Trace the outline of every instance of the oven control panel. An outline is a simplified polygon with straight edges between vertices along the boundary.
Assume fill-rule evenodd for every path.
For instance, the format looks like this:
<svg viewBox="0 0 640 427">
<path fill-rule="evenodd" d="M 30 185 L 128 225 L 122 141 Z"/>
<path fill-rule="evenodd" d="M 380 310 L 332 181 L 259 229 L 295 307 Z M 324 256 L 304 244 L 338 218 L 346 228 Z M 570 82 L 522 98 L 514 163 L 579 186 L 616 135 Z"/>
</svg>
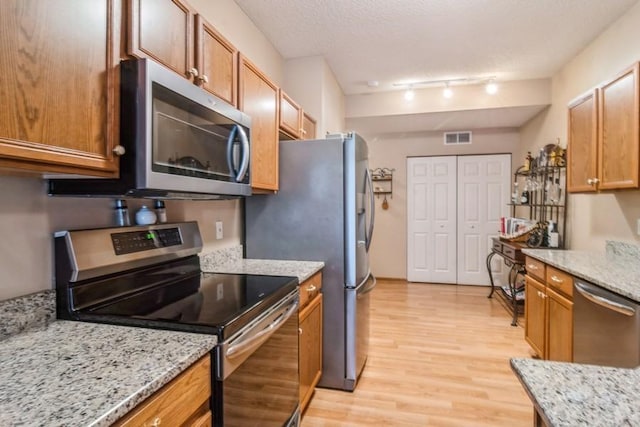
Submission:
<svg viewBox="0 0 640 427">
<path fill-rule="evenodd" d="M 181 245 L 183 242 L 178 228 L 168 228 L 166 229 L 150 230 L 115 233 L 111 234 L 111 238 L 116 255 L 120 255 L 167 247 Z"/>
</svg>

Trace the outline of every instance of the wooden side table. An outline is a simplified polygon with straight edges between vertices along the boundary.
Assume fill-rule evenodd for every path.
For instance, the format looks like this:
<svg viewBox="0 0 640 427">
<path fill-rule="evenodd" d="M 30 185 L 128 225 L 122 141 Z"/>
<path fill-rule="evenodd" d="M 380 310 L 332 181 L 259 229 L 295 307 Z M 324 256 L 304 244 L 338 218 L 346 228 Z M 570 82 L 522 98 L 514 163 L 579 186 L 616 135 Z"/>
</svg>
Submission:
<svg viewBox="0 0 640 427">
<path fill-rule="evenodd" d="M 517 300 L 517 276 L 526 274 L 525 263 L 525 256 L 521 250 L 527 246 L 523 243 L 504 241 L 497 237 L 493 239 L 492 250 L 488 255 L 486 260 L 486 264 L 491 285 L 491 290 L 487 298 L 492 298 L 496 288 L 492 274 L 491 267 L 491 262 L 494 256 L 498 255 L 502 257 L 505 264 L 510 268 L 508 276 L 508 281 L 509 293 L 500 288 L 497 294 L 504 299 L 508 307 L 512 314 L 512 326 L 517 326 L 517 319 L 521 306 L 524 311 L 524 303 Z"/>
</svg>

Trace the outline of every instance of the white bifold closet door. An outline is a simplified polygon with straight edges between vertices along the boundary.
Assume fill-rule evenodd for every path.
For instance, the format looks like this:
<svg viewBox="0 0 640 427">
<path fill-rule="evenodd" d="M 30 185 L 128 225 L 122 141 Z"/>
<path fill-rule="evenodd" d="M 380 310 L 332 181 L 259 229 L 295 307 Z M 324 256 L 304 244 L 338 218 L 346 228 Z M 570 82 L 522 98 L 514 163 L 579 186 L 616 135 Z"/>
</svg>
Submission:
<svg viewBox="0 0 640 427">
<path fill-rule="evenodd" d="M 491 238 L 498 235 L 501 216 L 507 216 L 510 191 L 511 155 L 480 155 L 407 158 L 407 212 L 408 218 L 407 281 L 488 285 L 489 281 L 485 260 L 491 248 Z M 493 257 L 492 270 L 499 282 L 504 281 L 505 270 L 499 257 Z"/>
<path fill-rule="evenodd" d="M 457 248 L 458 246 L 457 284 L 486 285 L 490 284 L 486 264 L 486 259 L 492 247 L 492 238 L 499 236 L 500 224 L 500 217 L 508 215 L 508 206 L 510 195 L 511 155 L 480 155 L 476 156 L 458 156 L 458 178 L 457 182 L 458 194 Z M 503 264 L 500 257 L 494 257 L 492 268 L 495 272 L 495 277 L 502 276 Z"/>
<path fill-rule="evenodd" d="M 456 283 L 456 192 L 456 156 L 407 158 L 408 242 L 407 252 L 408 256 L 407 280 L 417 282 Z"/>
</svg>

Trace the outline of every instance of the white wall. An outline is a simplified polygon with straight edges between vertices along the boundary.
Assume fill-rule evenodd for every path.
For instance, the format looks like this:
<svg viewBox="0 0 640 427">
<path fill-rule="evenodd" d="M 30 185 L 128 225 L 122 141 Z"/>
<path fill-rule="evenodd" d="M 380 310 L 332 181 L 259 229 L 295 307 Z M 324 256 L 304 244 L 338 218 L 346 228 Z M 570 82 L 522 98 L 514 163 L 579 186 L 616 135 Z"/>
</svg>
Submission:
<svg viewBox="0 0 640 427">
<path fill-rule="evenodd" d="M 521 131 L 522 146 L 517 158 L 522 160 L 527 149 L 535 153 L 541 147 L 560 138 L 562 146 L 566 146 L 567 130 L 567 104 L 574 98 L 600 83 L 614 76 L 640 58 L 640 2 L 612 25 L 559 71 L 552 79 L 552 106 L 530 121 Z M 570 249 L 603 250 L 606 239 L 634 242 L 640 242 L 640 238 L 636 234 L 636 221 L 640 216 L 640 190 L 629 190 L 597 194 L 581 194 L 569 195 L 568 224 L 567 242 Z"/>
<path fill-rule="evenodd" d="M 371 259 L 372 271 L 376 276 L 390 278 L 406 278 L 407 225 L 406 196 L 406 157 L 419 156 L 482 154 L 510 154 L 519 148 L 519 136 L 516 129 L 507 129 L 477 130 L 473 132 L 473 145 L 444 146 L 442 132 L 433 132 L 414 134 L 402 134 L 380 135 L 372 134 L 363 128 L 355 130 L 364 136 L 369 145 L 369 168 L 387 167 L 395 169 L 393 180 L 393 197 L 388 199 L 389 207 L 387 211 L 381 208 L 382 198 L 376 199 L 376 221 L 371 250 Z"/>
</svg>

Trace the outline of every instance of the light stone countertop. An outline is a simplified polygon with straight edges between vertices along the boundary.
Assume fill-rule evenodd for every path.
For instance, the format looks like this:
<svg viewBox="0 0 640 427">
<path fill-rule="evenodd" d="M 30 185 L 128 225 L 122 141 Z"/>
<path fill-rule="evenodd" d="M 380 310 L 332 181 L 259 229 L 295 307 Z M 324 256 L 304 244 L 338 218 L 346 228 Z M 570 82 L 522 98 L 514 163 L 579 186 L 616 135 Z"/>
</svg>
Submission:
<svg viewBox="0 0 640 427">
<path fill-rule="evenodd" d="M 596 426 L 601 427 L 640 426 L 640 369 L 630 369 L 526 359 L 511 359 L 511 367 L 524 386 L 533 402 L 536 409 L 546 423 L 551 427 L 561 427 Z"/>
<path fill-rule="evenodd" d="M 584 251 L 569 250 L 523 249 L 524 254 L 567 272 L 575 276 L 636 301 L 640 303 L 640 260 L 633 250 L 633 245 L 627 245 L 617 242 L 608 242 L 606 251 L 601 253 Z"/>
<path fill-rule="evenodd" d="M 201 265 L 201 269 L 206 272 L 219 273 L 244 274 L 287 276 L 297 277 L 300 283 L 306 280 L 324 267 L 324 262 L 308 261 L 272 260 L 256 259 L 242 259 L 242 245 L 210 252 L 200 256 Z"/>
<path fill-rule="evenodd" d="M 216 336 L 72 321 L 52 320 L 50 311 L 55 309 L 55 292 L 47 291 L 11 300 L 0 302 L 0 318 L 9 324 L 3 324 L 3 334 L 0 346 L 0 426 L 109 426 L 211 350 L 217 343 Z M 35 307 L 40 310 L 31 311 Z"/>
</svg>

